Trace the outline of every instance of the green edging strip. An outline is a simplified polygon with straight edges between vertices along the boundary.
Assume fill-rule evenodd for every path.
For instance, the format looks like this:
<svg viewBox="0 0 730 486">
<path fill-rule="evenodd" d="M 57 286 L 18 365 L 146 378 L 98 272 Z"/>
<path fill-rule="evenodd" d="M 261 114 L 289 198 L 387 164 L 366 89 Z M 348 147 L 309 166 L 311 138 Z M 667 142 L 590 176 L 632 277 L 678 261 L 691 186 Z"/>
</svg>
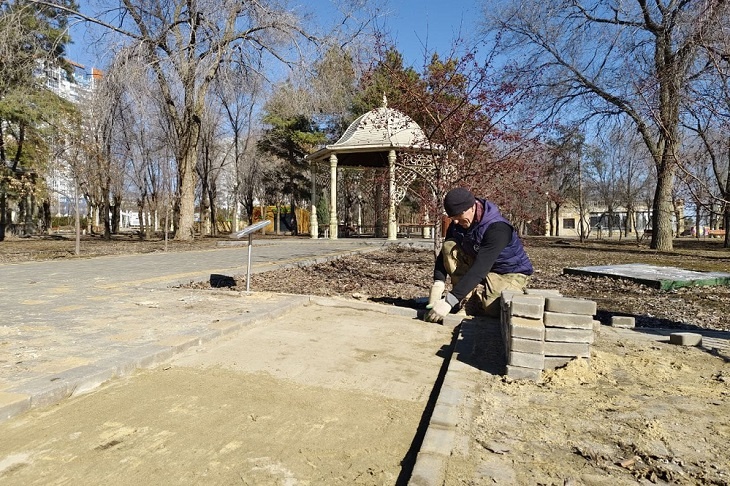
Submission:
<svg viewBox="0 0 730 486">
<path fill-rule="evenodd" d="M 623 265 L 612 265 L 569 268 L 563 268 L 563 274 L 567 274 L 630 280 L 640 284 L 661 290 L 670 290 L 685 287 L 714 286 L 730 286 L 730 273 L 718 272 L 701 272 L 672 267 L 665 267 L 642 264 L 625 264 Z"/>
</svg>

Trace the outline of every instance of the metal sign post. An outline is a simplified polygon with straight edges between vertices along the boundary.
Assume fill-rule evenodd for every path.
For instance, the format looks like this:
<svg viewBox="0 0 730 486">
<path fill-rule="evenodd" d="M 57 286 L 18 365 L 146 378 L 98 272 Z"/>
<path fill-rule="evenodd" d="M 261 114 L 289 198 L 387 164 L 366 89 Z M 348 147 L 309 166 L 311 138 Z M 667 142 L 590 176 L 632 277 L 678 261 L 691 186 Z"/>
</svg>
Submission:
<svg viewBox="0 0 730 486">
<path fill-rule="evenodd" d="M 252 237 L 254 232 L 267 226 L 271 224 L 271 221 L 265 220 L 251 225 L 238 232 L 233 235 L 234 237 L 239 239 L 245 236 L 248 236 L 248 254 L 247 263 L 246 286 L 246 292 L 248 292 L 250 287 L 251 264 L 252 250 Z"/>
</svg>

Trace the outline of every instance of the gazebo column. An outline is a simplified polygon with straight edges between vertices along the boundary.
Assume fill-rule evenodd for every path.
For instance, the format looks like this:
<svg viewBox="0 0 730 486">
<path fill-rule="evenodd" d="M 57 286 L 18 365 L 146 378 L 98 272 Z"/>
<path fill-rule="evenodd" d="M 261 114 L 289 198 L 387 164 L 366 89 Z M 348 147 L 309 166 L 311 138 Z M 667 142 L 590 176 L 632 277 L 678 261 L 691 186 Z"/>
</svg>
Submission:
<svg viewBox="0 0 730 486">
<path fill-rule="evenodd" d="M 337 166 L 338 160 L 336 154 L 331 154 L 329 159 L 330 163 L 330 210 L 329 233 L 329 239 L 337 239 L 338 235 L 337 200 Z"/>
<path fill-rule="evenodd" d="M 383 202 L 383 193 L 384 189 L 382 184 L 377 183 L 375 186 L 375 236 L 378 238 L 382 238 L 386 236 L 386 231 L 384 215 Z"/>
<path fill-rule="evenodd" d="M 397 240 L 396 202 L 395 187 L 395 170 L 396 154 L 395 150 L 391 149 L 388 154 L 389 170 L 389 193 L 388 222 L 388 233 L 387 240 Z"/>
<path fill-rule="evenodd" d="M 311 191 L 310 223 L 310 236 L 313 240 L 318 238 L 318 234 L 317 203 L 316 182 L 317 164 L 313 162 L 310 162 Z"/>
</svg>

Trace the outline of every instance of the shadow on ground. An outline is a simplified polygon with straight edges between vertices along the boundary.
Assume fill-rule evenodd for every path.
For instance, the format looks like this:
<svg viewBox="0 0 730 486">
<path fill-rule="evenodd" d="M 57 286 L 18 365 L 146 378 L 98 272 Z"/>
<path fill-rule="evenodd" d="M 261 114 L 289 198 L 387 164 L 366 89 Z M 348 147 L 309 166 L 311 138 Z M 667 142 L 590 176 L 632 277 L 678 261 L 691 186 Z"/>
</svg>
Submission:
<svg viewBox="0 0 730 486">
<path fill-rule="evenodd" d="M 503 375 L 506 365 L 505 349 L 498 320 L 494 319 L 476 317 L 464 319 L 461 324 L 462 350 L 457 356 L 457 360 L 475 368 L 494 375 Z"/>
</svg>

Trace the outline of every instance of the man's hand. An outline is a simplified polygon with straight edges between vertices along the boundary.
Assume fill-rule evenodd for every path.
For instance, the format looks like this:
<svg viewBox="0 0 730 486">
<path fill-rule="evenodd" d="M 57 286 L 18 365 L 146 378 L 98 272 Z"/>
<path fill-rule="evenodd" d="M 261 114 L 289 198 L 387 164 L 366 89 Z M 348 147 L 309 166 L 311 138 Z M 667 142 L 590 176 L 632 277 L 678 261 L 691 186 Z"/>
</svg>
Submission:
<svg viewBox="0 0 730 486">
<path fill-rule="evenodd" d="M 434 323 L 442 321 L 445 316 L 448 315 L 452 308 L 452 305 L 447 302 L 445 298 L 439 300 L 433 304 L 429 304 L 427 307 L 428 310 L 424 317 L 425 321 Z"/>
<path fill-rule="evenodd" d="M 440 280 L 435 280 L 431 288 L 428 302 L 428 306 L 432 306 L 442 298 L 443 293 L 445 289 L 445 282 Z"/>
</svg>

